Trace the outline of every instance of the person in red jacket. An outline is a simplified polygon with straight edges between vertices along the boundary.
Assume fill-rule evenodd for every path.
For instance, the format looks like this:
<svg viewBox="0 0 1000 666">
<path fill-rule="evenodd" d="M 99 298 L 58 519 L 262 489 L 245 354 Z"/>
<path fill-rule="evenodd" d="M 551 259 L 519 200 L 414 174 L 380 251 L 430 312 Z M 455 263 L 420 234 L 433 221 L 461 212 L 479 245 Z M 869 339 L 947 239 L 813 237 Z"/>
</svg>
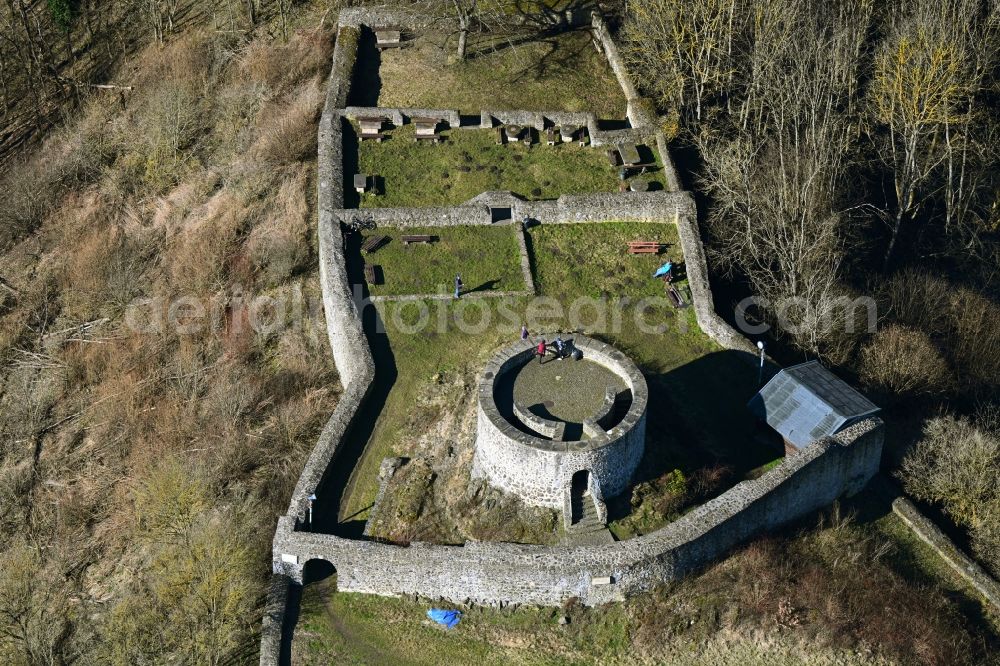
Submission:
<svg viewBox="0 0 1000 666">
<path fill-rule="evenodd" d="M 539 359 L 539 364 L 543 363 L 546 352 L 546 342 L 544 338 L 539 342 L 536 351 L 536 353 Z"/>
</svg>

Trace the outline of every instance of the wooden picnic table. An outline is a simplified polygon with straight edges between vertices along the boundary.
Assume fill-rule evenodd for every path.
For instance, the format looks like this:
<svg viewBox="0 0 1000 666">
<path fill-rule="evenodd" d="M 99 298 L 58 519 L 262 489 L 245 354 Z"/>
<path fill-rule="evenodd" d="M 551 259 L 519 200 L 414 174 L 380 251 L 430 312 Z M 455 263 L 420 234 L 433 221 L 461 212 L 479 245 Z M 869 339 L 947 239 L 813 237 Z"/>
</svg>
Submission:
<svg viewBox="0 0 1000 666">
<path fill-rule="evenodd" d="M 685 307 L 686 303 L 678 290 L 672 285 L 668 285 L 667 292 L 670 298 L 673 307 L 678 308 Z"/>
<path fill-rule="evenodd" d="M 628 244 L 628 250 L 630 254 L 659 254 L 662 248 L 663 243 L 655 241 L 630 241 Z"/>
<path fill-rule="evenodd" d="M 401 239 L 405 246 L 414 243 L 432 243 L 435 239 L 435 237 L 431 235 L 403 235 Z"/>
<path fill-rule="evenodd" d="M 362 250 L 367 254 L 373 252 L 381 247 L 386 242 L 390 240 L 390 237 L 386 235 L 377 235 L 366 238 L 362 246 Z"/>
<path fill-rule="evenodd" d="M 623 164 L 628 165 L 636 165 L 641 163 L 637 145 L 630 143 L 619 145 L 618 150 Z"/>
</svg>

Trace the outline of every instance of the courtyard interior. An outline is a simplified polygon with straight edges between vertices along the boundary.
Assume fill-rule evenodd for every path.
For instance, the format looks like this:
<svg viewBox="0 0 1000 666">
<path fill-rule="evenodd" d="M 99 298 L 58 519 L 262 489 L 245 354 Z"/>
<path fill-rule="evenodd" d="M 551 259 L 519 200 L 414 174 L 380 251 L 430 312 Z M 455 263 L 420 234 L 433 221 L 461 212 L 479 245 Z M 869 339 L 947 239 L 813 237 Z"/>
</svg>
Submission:
<svg viewBox="0 0 1000 666">
<path fill-rule="evenodd" d="M 482 109 L 530 109 L 573 112 L 592 111 L 601 119 L 618 120 L 625 118 L 626 102 L 621 89 L 603 55 L 595 50 L 588 29 L 541 33 L 535 26 L 526 26 L 523 31 L 501 36 L 482 33 L 471 35 L 467 57 L 463 62 L 454 62 L 454 38 L 443 32 L 425 30 L 409 36 L 404 48 L 376 51 L 373 35 L 363 35 L 349 104 L 362 106 L 433 108 L 456 109 L 465 114 L 479 114 Z"/>
<path fill-rule="evenodd" d="M 606 388 L 613 388 L 617 394 L 625 391 L 626 387 L 621 378 L 607 368 L 586 358 L 576 360 L 566 356 L 559 357 L 552 355 L 550 346 L 544 362 L 533 360 L 512 371 L 506 382 L 501 382 L 496 399 L 501 406 L 501 413 L 507 412 L 507 405 L 520 404 L 539 416 L 577 426 L 600 411 L 603 405 Z M 571 343 L 573 335 L 568 333 L 564 338 Z M 510 422 L 518 422 L 505 414 Z M 567 440 L 572 435 L 567 431 Z M 552 343 L 551 335 L 547 342 Z"/>
<path fill-rule="evenodd" d="M 414 124 L 409 123 L 383 132 L 386 138 L 380 142 L 366 140 L 357 145 L 358 173 L 375 178 L 376 187 L 360 196 L 359 205 L 363 208 L 445 206 L 461 204 L 487 191 L 509 191 L 528 200 L 554 199 L 561 195 L 619 191 L 623 182 L 620 165 L 612 165 L 605 147 L 580 146 L 577 142 L 560 143 L 550 146 L 538 139 L 536 130 L 531 130 L 536 143 L 510 142 L 498 144 L 496 130 L 476 127 L 450 128 L 444 131 L 442 142 L 416 141 Z M 639 158 L 646 167 L 629 169 L 625 175 L 627 184 L 642 182 L 648 190 L 663 190 L 664 175 L 660 156 L 650 146 L 638 146 Z"/>
<path fill-rule="evenodd" d="M 524 291 L 526 286 L 519 262 L 519 249 L 514 225 L 493 226 L 419 227 L 402 228 L 382 227 L 367 234 L 364 239 L 357 237 L 349 239 L 348 249 L 351 253 L 348 260 L 355 269 L 361 260 L 378 266 L 378 280 L 368 287 L 371 296 L 403 296 L 417 294 L 452 294 L 455 276 L 461 274 L 467 293 L 498 291 Z M 364 241 L 371 238 L 384 238 L 375 252 L 365 253 L 360 249 Z M 403 236 L 431 236 L 429 243 L 404 243 Z"/>
<path fill-rule="evenodd" d="M 602 223 L 537 225 L 526 231 L 531 268 L 539 296 L 488 297 L 382 302 L 368 306 L 373 332 L 380 410 L 370 415 L 371 430 L 348 479 L 344 477 L 335 532 L 358 534 L 368 519 L 379 487 L 379 468 L 384 458 L 401 457 L 410 460 L 392 481 L 380 507 L 373 535 L 395 542 L 419 540 L 458 544 L 470 539 L 555 543 L 561 538 L 557 519 L 469 481 L 475 431 L 475 384 L 480 369 L 499 347 L 518 338 L 522 323 L 528 323 L 533 342 L 545 333 L 579 330 L 614 345 L 637 363 L 648 381 L 650 393 L 645 457 L 639 465 L 631 493 L 608 499 L 610 529 L 620 539 L 650 532 L 779 458 L 779 452 L 758 441 L 745 404 L 756 388 L 756 370 L 735 352 L 720 348 L 698 328 L 692 307 L 674 308 L 665 297 L 664 282 L 651 276 L 667 260 L 679 269 L 673 284 L 690 303 L 676 227 L 669 224 L 610 221 Z M 506 243 L 481 244 L 487 234 L 514 235 L 516 224 L 438 229 L 435 233 L 452 234 L 451 244 L 396 250 L 388 272 L 407 269 L 415 285 L 450 282 L 429 258 L 456 252 L 501 271 L 516 272 L 520 264 Z M 629 255 L 626 244 L 635 240 L 653 240 L 665 244 L 661 255 Z M 381 248 L 362 259 L 357 240 L 352 245 L 352 281 L 364 282 L 358 268 L 362 261 L 381 262 Z M 528 374 L 552 380 L 574 361 L 550 361 Z M 532 397 L 545 398 L 545 386 L 524 386 Z M 418 251 L 421 260 L 404 263 Z M 396 232 L 379 228 L 370 235 Z M 476 249 L 477 254 L 462 248 L 465 243 Z M 567 375 L 566 391 L 575 389 Z"/>
<path fill-rule="evenodd" d="M 757 368 L 733 351 L 720 348 L 696 324 L 675 226 L 610 220 L 599 223 L 533 225 L 524 235 L 536 297 L 502 294 L 528 288 L 519 262 L 516 225 L 398 228 L 383 225 L 366 236 L 385 235 L 390 240 L 368 255 L 359 234 L 348 239 L 349 283 L 365 285 L 364 264 L 378 264 L 379 277 L 364 293 L 387 298 L 366 306 L 362 316 L 376 365 L 376 381 L 327 483 L 335 497 L 320 497 L 324 531 L 350 536 L 406 545 L 418 541 L 458 544 L 474 539 L 557 545 L 564 534 L 555 512 L 526 505 L 469 478 L 475 435 L 477 379 L 485 363 L 528 323 L 531 336 L 578 330 L 616 346 L 639 366 L 650 388 L 645 451 L 629 492 L 608 500 L 608 525 L 618 540 L 652 532 L 744 479 L 754 478 L 782 462 L 781 452 L 764 439 L 744 405 L 758 388 Z M 643 663 L 805 663 L 869 663 L 869 655 L 810 634 L 806 652 L 784 625 L 770 626 L 763 643 L 739 638 L 740 626 L 781 608 L 811 609 L 808 622 L 878 626 L 876 615 L 858 620 L 857 608 L 884 608 L 886 568 L 880 544 L 893 543 L 900 563 L 890 567 L 965 599 L 969 589 L 892 515 L 885 490 L 873 483 L 862 494 L 819 514 L 819 526 L 802 524 L 742 547 L 701 573 L 619 603 L 589 609 L 571 599 L 560 609 L 517 604 L 498 609 L 464 603 L 461 629 L 447 632 L 425 618 L 429 600 L 337 592 L 336 574 L 304 588 L 301 617 L 292 649 L 293 663 L 620 663 L 623 654 Z M 515 36 L 471 35 L 468 60 L 454 60 L 454 36 L 429 30 L 406 36 L 405 48 L 377 52 L 370 33 L 363 37 L 348 105 L 458 109 L 463 127 L 445 129 L 442 144 L 417 142 L 412 124 L 390 129 L 384 143 L 359 142 L 355 124 L 344 135 L 349 208 L 455 206 L 489 190 L 507 190 L 524 199 L 553 199 L 563 194 L 618 191 L 622 181 L 599 147 L 496 144 L 494 131 L 477 128 L 482 109 L 593 111 L 602 129 L 628 128 L 622 91 L 586 29 L 551 34 L 534 26 Z M 566 361 L 531 365 L 523 379 L 532 381 L 526 401 L 549 399 L 566 419 L 585 411 L 556 394 L 599 378 L 569 375 Z M 653 272 L 667 260 L 675 264 L 675 285 L 689 307 L 672 307 Z M 374 512 L 382 461 L 394 457 L 402 461 Z M 666 243 L 661 255 L 630 256 L 625 246 L 633 239 Z M 376 191 L 356 197 L 349 180 L 353 172 L 376 176 Z M 665 181 L 660 156 L 653 152 L 654 168 L 637 176 L 659 190 Z M 435 236 L 431 244 L 404 245 L 400 237 L 411 234 Z M 461 299 L 450 299 L 453 277 L 460 272 L 466 287 Z"/>
</svg>

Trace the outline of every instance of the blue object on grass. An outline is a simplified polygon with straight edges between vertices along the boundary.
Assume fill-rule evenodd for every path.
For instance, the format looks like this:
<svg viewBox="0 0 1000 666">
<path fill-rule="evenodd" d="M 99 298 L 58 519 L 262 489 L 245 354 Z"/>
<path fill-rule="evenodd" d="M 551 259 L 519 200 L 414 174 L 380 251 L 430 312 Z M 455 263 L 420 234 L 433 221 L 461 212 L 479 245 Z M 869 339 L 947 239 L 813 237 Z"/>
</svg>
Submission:
<svg viewBox="0 0 1000 666">
<path fill-rule="evenodd" d="M 664 264 L 654 273 L 653 277 L 660 277 L 669 274 L 672 269 L 672 262 L 669 261 Z"/>
<path fill-rule="evenodd" d="M 427 615 L 430 619 L 451 629 L 455 627 L 460 621 L 461 615 L 460 611 L 453 610 L 435 609 L 433 608 L 427 611 Z"/>
</svg>

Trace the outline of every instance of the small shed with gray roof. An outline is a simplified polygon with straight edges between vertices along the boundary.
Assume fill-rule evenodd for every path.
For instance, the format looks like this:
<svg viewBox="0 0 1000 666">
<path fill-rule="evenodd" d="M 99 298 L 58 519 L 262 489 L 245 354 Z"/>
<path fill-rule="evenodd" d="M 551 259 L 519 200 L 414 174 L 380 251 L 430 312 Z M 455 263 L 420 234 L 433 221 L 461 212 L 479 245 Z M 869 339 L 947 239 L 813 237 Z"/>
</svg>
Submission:
<svg viewBox="0 0 1000 666">
<path fill-rule="evenodd" d="M 799 450 L 816 440 L 836 433 L 879 411 L 878 407 L 855 389 L 828 370 L 818 361 L 811 361 L 779 371 L 750 401 L 748 407 L 752 413 L 780 434 L 784 438 L 786 454 Z"/>
</svg>

